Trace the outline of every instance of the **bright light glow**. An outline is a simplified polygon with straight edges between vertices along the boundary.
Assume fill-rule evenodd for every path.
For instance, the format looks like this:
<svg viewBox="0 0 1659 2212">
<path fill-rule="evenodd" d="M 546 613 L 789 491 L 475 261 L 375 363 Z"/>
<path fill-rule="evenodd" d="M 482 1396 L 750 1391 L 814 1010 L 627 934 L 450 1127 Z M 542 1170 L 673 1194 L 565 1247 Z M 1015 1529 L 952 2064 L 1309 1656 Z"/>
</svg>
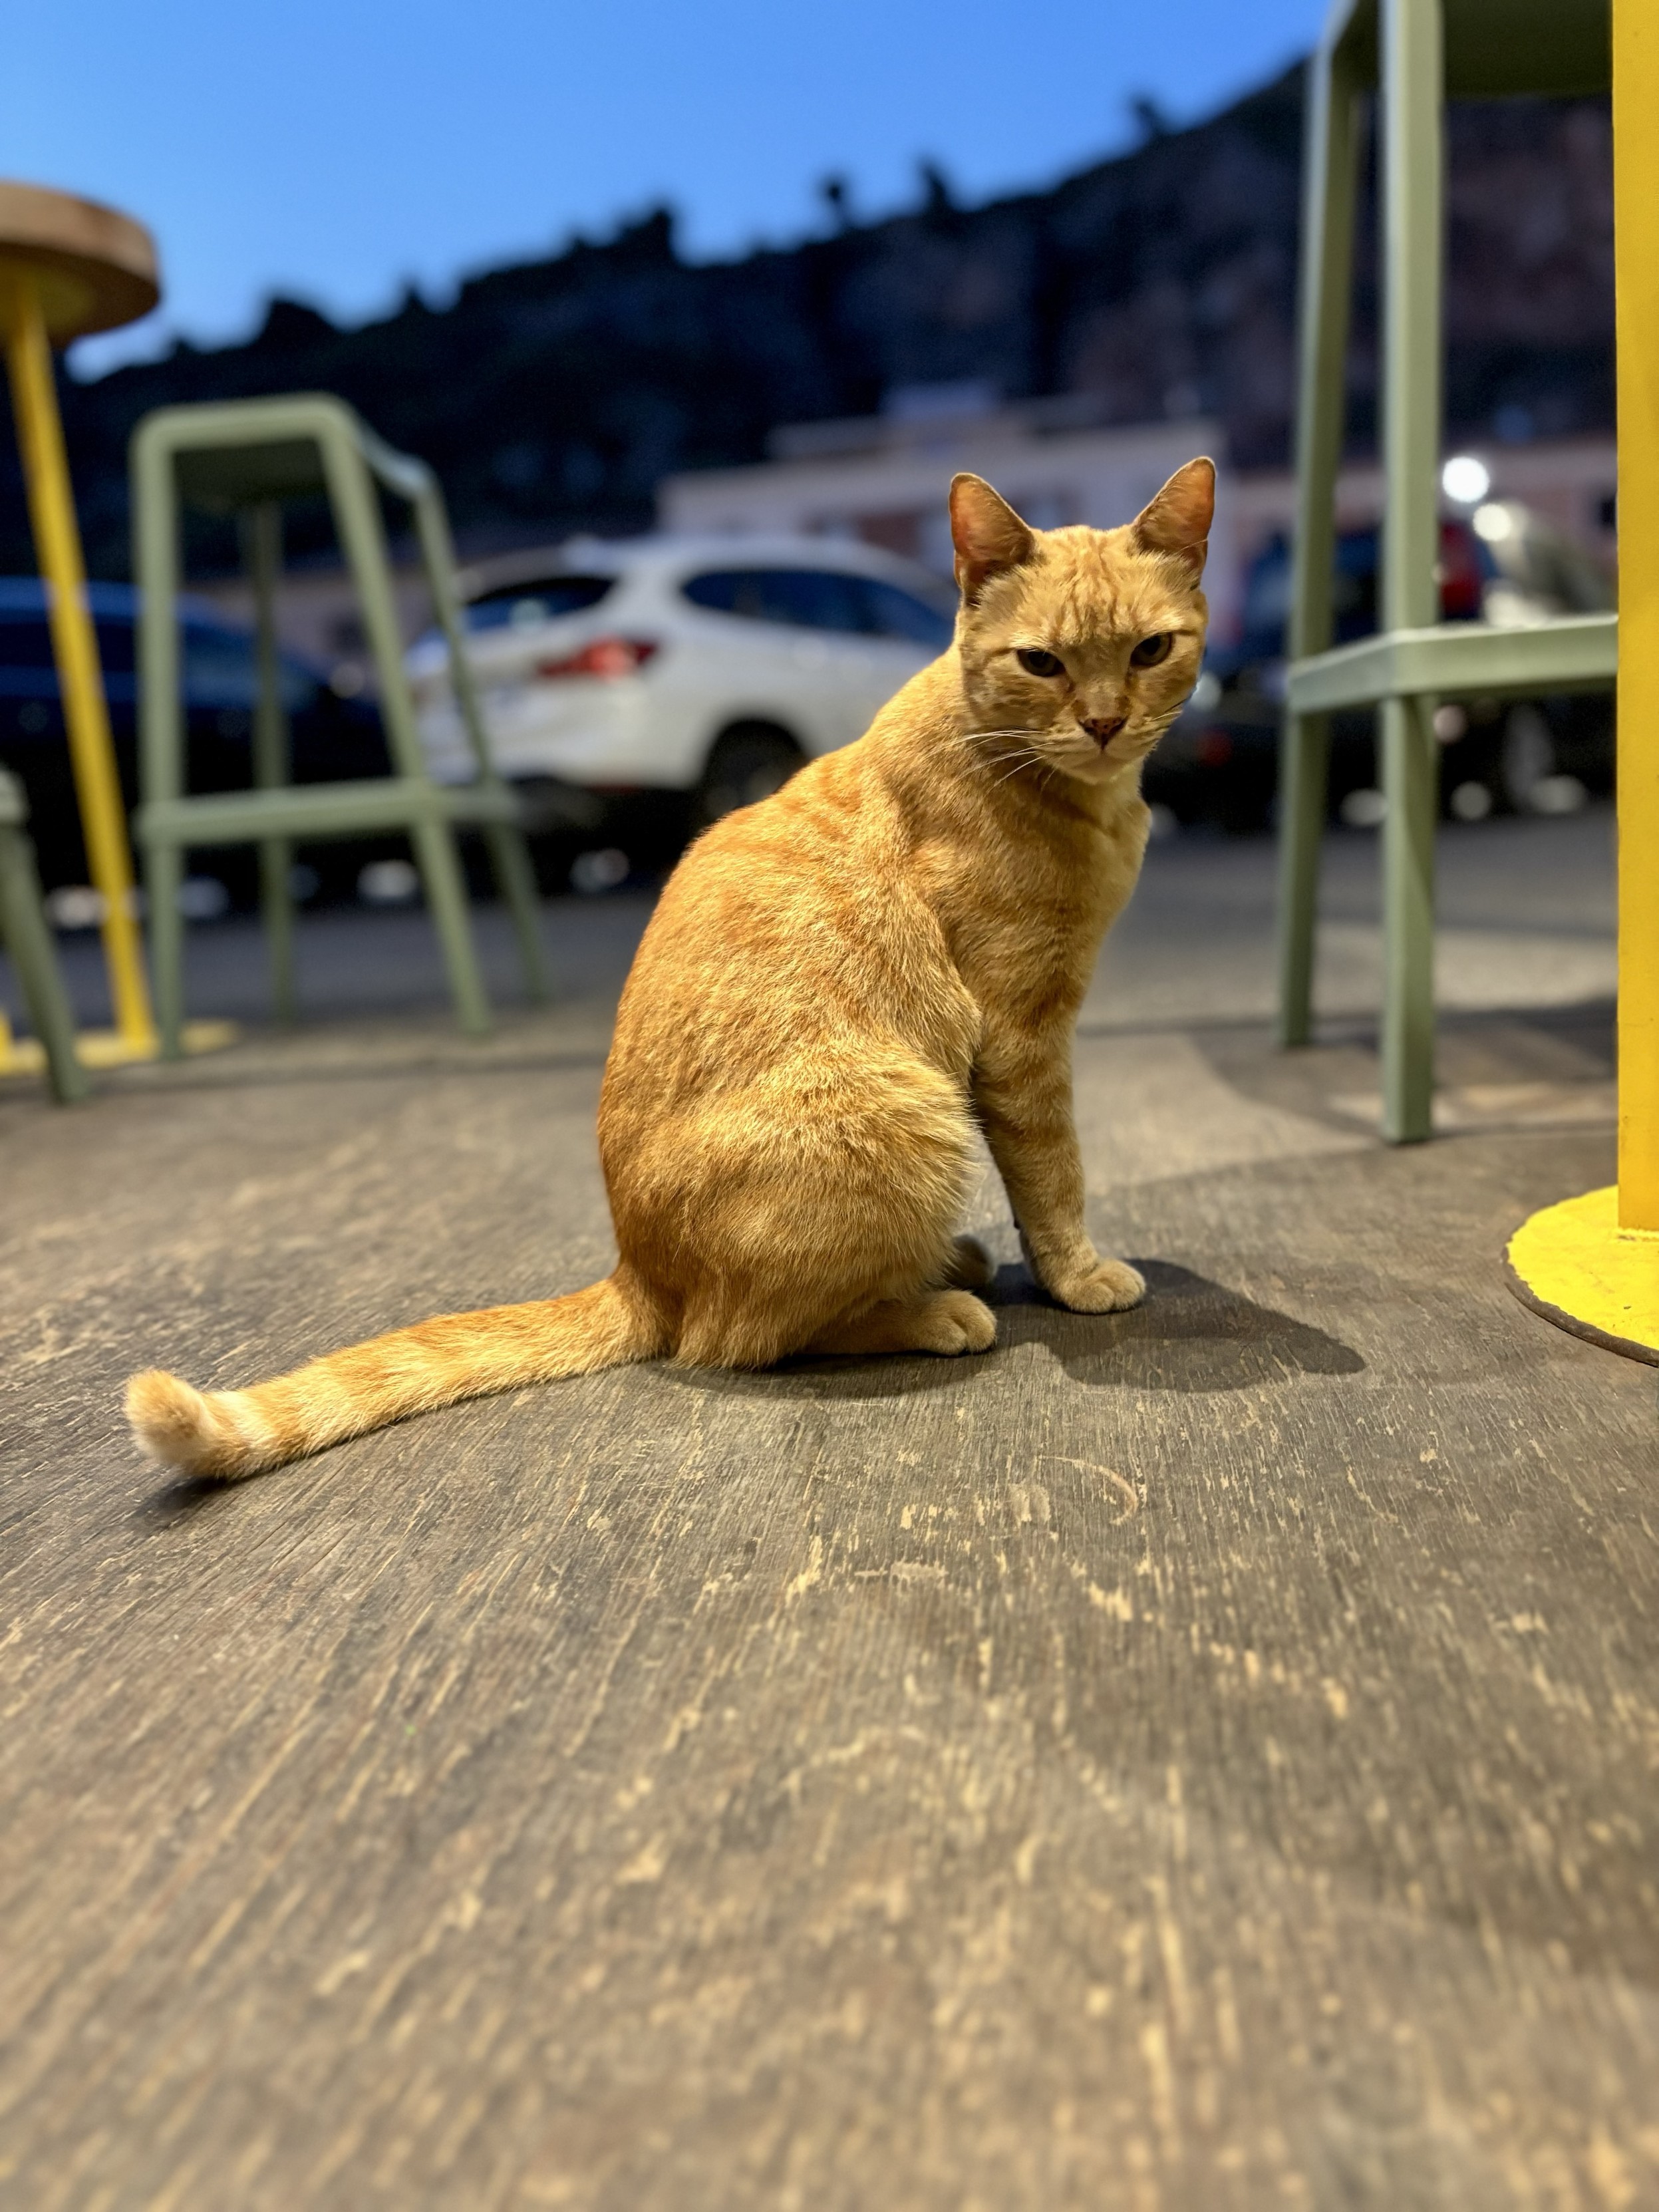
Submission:
<svg viewBox="0 0 1659 2212">
<path fill-rule="evenodd" d="M 628 855 L 618 848 L 612 848 L 582 853 L 576 858 L 570 869 L 570 885 L 580 894 L 592 896 L 615 887 L 625 880 L 632 866 Z"/>
<path fill-rule="evenodd" d="M 1485 499 L 1491 488 L 1491 472 L 1478 458 L 1468 454 L 1449 458 L 1443 467 L 1441 482 L 1443 492 L 1448 498 L 1460 504 L 1474 505 Z"/>
<path fill-rule="evenodd" d="M 1452 792 L 1449 801 L 1451 812 L 1460 822 L 1471 823 L 1484 819 L 1492 813 L 1494 801 L 1489 787 L 1477 781 L 1461 782 Z"/>
<path fill-rule="evenodd" d="M 1539 779 L 1526 793 L 1526 805 L 1532 812 L 1547 815 L 1563 815 L 1575 812 L 1584 807 L 1589 793 L 1580 780 L 1569 775 L 1550 775 Z"/>
<path fill-rule="evenodd" d="M 1478 507 L 1472 519 L 1472 527 L 1481 538 L 1490 543 L 1498 543 L 1514 534 L 1515 522 L 1507 507 L 1500 503 L 1489 501 Z"/>
<path fill-rule="evenodd" d="M 1350 791 L 1341 800 L 1339 809 L 1340 818 L 1349 827 L 1367 830 L 1378 828 L 1386 816 L 1387 804 L 1383 793 L 1378 790 L 1368 787 Z"/>
<path fill-rule="evenodd" d="M 410 903 L 420 896 L 421 879 L 415 867 L 408 861 L 398 858 L 368 863 L 360 872 L 357 880 L 358 896 L 367 904 L 387 907 Z"/>
</svg>

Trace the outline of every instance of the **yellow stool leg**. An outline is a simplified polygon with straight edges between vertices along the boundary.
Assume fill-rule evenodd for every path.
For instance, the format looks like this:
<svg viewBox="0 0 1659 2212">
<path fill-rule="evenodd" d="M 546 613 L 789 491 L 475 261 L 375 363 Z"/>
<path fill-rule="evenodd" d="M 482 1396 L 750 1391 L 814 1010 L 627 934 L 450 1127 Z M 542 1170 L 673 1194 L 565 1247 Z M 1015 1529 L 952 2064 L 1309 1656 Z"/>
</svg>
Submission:
<svg viewBox="0 0 1659 2212">
<path fill-rule="evenodd" d="M 0 270 L 5 353 L 40 566 L 48 586 L 50 623 L 90 872 L 104 901 L 103 939 L 116 1020 L 124 1046 L 137 1054 L 154 1052 L 155 1041 L 139 933 L 133 912 L 131 861 L 94 629 L 86 599 L 83 563 L 53 383 L 49 345 L 34 281 L 27 271 Z"/>
<path fill-rule="evenodd" d="M 1619 1184 L 1547 1208 L 1525 1222 L 1508 1248 L 1512 1283 L 1522 1298 L 1562 1326 L 1628 1355 L 1659 1363 L 1659 140 L 1651 121 L 1659 100 L 1659 21 L 1650 0 L 1614 0 L 1613 22 L 1619 442 L 1618 521 L 1620 576 L 1618 729 L 1619 909 Z"/>
<path fill-rule="evenodd" d="M 1659 22 L 1647 0 L 1619 0 L 1614 9 L 1614 73 L 1619 467 L 1620 636 L 1618 709 L 1620 1150 L 1619 1223 L 1626 1230 L 1659 1233 L 1659 142 L 1652 120 L 1659 97 Z"/>
</svg>

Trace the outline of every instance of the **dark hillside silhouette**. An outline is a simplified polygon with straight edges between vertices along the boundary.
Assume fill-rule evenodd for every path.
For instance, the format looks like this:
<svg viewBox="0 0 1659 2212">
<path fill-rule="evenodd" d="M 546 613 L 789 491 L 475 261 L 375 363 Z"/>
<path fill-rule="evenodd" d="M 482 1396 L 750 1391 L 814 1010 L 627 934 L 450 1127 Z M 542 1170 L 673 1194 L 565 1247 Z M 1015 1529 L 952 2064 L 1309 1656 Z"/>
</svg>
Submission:
<svg viewBox="0 0 1659 2212">
<path fill-rule="evenodd" d="M 874 412 L 894 387 L 975 379 L 1012 398 L 1076 392 L 1093 419 L 1113 423 L 1201 412 L 1220 417 L 1234 461 L 1246 467 L 1283 464 L 1289 452 L 1301 115 L 1301 72 L 1294 71 L 1193 129 L 1151 131 L 1138 149 L 1039 191 L 963 209 L 935 171 L 919 210 L 866 225 L 847 219 L 845 190 L 834 201 L 836 234 L 725 264 L 688 265 L 676 255 L 670 212 L 659 210 L 602 244 L 575 242 L 552 258 L 479 275 L 441 312 L 410 295 L 390 317 L 349 330 L 295 301 L 273 300 L 260 332 L 247 343 L 202 351 L 181 343 L 167 359 L 64 387 L 64 412 L 91 568 L 103 577 L 128 573 L 125 444 L 137 417 L 164 403 L 322 387 L 343 393 L 393 443 L 426 457 L 441 473 L 462 544 L 476 548 L 579 528 L 615 532 L 647 526 L 664 472 L 758 460 L 775 425 Z M 1611 191 L 1606 105 L 1580 101 L 1462 106 L 1452 115 L 1449 418 L 1454 432 L 1535 436 L 1612 426 Z M 1353 347 L 1352 438 L 1371 442 L 1376 374 L 1373 256 L 1363 251 Z M 33 562 L 14 453 L 0 458 L 0 568 L 26 570 Z"/>
</svg>

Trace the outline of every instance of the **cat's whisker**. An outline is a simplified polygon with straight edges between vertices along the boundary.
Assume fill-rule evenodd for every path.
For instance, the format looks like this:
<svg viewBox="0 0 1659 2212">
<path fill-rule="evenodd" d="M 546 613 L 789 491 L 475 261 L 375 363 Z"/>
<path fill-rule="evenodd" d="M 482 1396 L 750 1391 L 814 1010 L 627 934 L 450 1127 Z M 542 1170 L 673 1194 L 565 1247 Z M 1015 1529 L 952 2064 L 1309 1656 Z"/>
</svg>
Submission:
<svg viewBox="0 0 1659 2212">
<path fill-rule="evenodd" d="M 1007 740 L 1022 737 L 1042 737 L 1042 730 L 963 730 L 955 740 L 971 752 L 983 752 L 993 759 L 1001 759 Z"/>
<path fill-rule="evenodd" d="M 996 786 L 1007 782 L 1026 768 L 1034 765 L 1043 770 L 1053 765 L 1045 760 L 1042 755 L 1033 750 L 1027 750 L 1013 758 L 1003 775 L 995 779 Z"/>
<path fill-rule="evenodd" d="M 997 763 L 1010 757 L 1009 739 L 1028 738 L 1042 733 L 1034 729 L 1012 727 L 986 732 L 969 731 L 948 732 L 949 740 L 969 756 L 969 766 L 975 771 L 990 771 Z M 1029 748 L 1019 748 L 1020 753 L 1029 753 Z"/>
<path fill-rule="evenodd" d="M 971 754 L 979 755 L 970 762 L 973 768 L 988 774 L 1000 766 L 1003 773 L 993 778 L 995 785 L 1008 781 L 1025 767 L 1042 762 L 1042 754 L 1030 743 L 1007 742 L 1045 736 L 1048 732 L 1031 726 L 1011 726 L 991 730 L 950 732 L 951 740 L 961 744 Z"/>
<path fill-rule="evenodd" d="M 962 744 L 969 756 L 967 765 L 970 773 L 988 775 L 1000 766 L 1005 766 L 1009 774 L 1041 757 L 1030 745 L 1008 746 L 1005 744 L 995 746 L 975 746 L 971 741 L 972 733 L 952 733 L 952 741 Z"/>
</svg>

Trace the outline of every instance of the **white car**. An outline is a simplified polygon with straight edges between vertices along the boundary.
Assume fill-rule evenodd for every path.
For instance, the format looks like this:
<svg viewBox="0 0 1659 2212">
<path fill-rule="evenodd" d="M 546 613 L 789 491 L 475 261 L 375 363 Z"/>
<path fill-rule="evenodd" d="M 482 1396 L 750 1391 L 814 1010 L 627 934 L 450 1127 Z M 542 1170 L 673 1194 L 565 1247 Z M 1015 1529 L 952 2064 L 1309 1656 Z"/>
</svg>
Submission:
<svg viewBox="0 0 1659 2212">
<path fill-rule="evenodd" d="M 621 795 L 676 793 L 693 830 L 774 791 L 805 760 L 854 740 L 898 687 L 950 643 L 955 598 L 929 571 L 861 544 L 815 538 L 721 538 L 573 542 L 557 549 L 504 557 L 465 572 L 460 579 L 469 655 L 499 771 L 526 791 L 532 828 L 592 832 Z M 440 635 L 428 635 L 407 656 L 422 740 L 438 780 L 463 781 L 472 769 L 450 685 L 447 646 Z"/>
</svg>

